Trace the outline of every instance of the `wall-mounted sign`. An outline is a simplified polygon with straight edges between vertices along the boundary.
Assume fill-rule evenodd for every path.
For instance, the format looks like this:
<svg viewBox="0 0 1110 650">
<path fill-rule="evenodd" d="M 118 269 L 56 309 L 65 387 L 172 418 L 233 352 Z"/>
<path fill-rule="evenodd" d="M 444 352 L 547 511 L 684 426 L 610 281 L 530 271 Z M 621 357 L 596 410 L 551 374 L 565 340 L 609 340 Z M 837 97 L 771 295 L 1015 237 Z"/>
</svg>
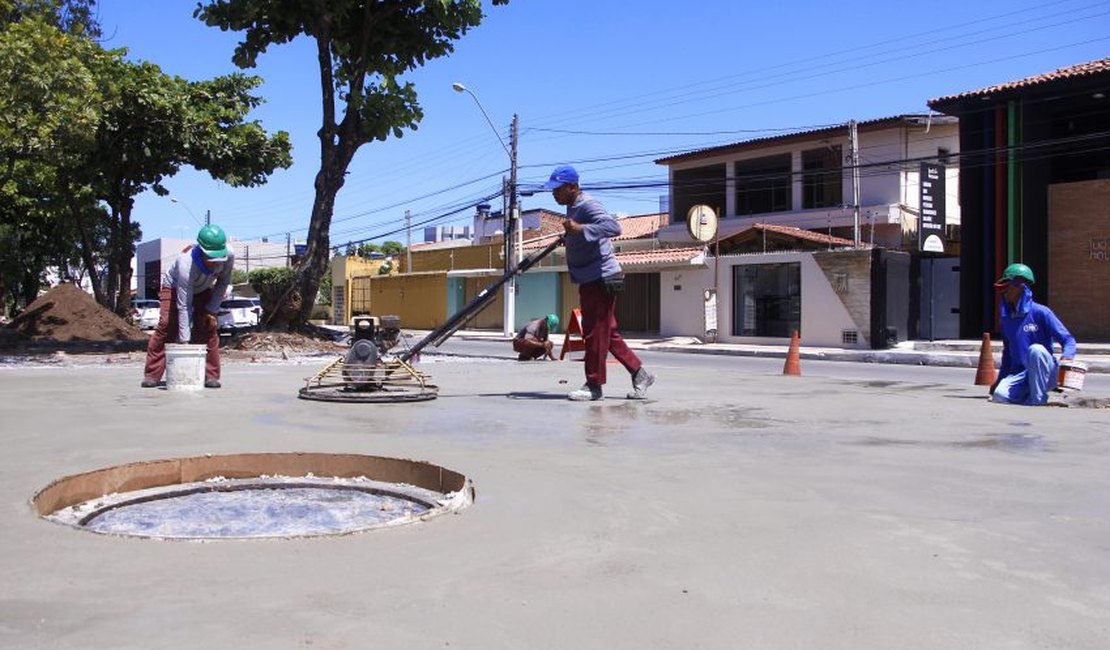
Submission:
<svg viewBox="0 0 1110 650">
<path fill-rule="evenodd" d="M 937 163 L 922 162 L 920 170 L 920 194 L 919 249 L 923 252 L 943 253 L 945 249 L 945 234 L 946 216 L 945 199 L 946 195 L 945 180 L 945 167 Z"/>
<path fill-rule="evenodd" d="M 708 206 L 699 204 L 692 207 L 689 211 L 687 217 L 687 225 L 688 231 L 692 238 L 700 242 L 708 242 L 712 240 L 716 237 L 718 226 L 718 218 L 716 212 Z"/>
</svg>

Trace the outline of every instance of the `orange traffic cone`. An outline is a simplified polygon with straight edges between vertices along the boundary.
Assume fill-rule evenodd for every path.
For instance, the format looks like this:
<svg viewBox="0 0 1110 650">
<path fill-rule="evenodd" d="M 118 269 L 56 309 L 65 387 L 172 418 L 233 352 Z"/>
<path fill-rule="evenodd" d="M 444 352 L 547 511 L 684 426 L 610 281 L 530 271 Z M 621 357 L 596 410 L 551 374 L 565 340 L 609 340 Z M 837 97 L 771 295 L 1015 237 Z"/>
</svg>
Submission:
<svg viewBox="0 0 1110 650">
<path fill-rule="evenodd" d="M 978 367 L 975 379 L 975 385 L 993 385 L 997 376 L 991 346 L 990 336 L 988 332 L 984 332 L 982 336 L 982 344 L 979 357 Z"/>
<path fill-rule="evenodd" d="M 793 333 L 783 370 L 783 375 L 801 376 L 800 363 L 800 337 L 799 333 L 796 329 Z"/>
</svg>

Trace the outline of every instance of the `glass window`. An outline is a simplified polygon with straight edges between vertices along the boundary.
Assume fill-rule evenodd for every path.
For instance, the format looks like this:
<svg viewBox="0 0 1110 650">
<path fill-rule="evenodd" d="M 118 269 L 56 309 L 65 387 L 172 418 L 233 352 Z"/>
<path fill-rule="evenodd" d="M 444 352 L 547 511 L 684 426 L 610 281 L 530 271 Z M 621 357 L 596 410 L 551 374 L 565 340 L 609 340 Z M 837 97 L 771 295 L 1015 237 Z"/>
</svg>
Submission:
<svg viewBox="0 0 1110 650">
<path fill-rule="evenodd" d="M 674 171 L 672 183 L 672 223 L 685 223 L 689 210 L 695 205 L 702 204 L 707 205 L 721 213 L 725 207 L 725 183 L 726 171 L 724 163 L 708 166 Z"/>
<path fill-rule="evenodd" d="M 744 215 L 788 211 L 792 209 L 791 190 L 791 157 L 789 153 L 735 162 L 736 211 L 737 215 Z"/>
<path fill-rule="evenodd" d="M 795 330 L 800 331 L 800 263 L 769 264 L 733 266 L 733 301 L 732 332 L 733 336 L 790 337 Z"/>
<path fill-rule="evenodd" d="M 841 146 L 828 146 L 802 152 L 803 184 L 803 209 L 837 207 L 843 204 L 842 156 Z"/>
</svg>

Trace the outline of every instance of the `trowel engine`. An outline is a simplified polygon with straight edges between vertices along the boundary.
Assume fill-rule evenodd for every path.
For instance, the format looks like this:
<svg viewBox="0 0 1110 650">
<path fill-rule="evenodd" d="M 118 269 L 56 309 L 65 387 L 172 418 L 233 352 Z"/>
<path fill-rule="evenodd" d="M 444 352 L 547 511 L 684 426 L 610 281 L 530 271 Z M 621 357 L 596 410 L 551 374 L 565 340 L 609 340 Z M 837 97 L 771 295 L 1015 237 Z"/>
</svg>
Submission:
<svg viewBox="0 0 1110 650">
<path fill-rule="evenodd" d="M 373 390 L 380 381 L 376 376 L 385 354 L 399 342 L 401 333 L 399 316 L 389 315 L 380 317 L 364 315 L 353 317 L 350 324 L 351 346 L 343 358 L 343 378 L 350 388 L 357 390 Z"/>
</svg>

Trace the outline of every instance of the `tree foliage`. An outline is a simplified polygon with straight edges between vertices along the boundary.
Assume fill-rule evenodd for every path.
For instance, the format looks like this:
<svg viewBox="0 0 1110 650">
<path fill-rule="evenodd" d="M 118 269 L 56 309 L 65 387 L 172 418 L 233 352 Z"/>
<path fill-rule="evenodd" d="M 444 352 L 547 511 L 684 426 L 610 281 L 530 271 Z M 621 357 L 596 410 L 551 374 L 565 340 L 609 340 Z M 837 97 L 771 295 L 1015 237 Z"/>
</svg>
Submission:
<svg viewBox="0 0 1110 650">
<path fill-rule="evenodd" d="M 301 295 L 314 296 L 327 269 L 330 248 L 329 233 L 336 195 L 345 182 L 346 171 L 359 147 L 369 142 L 402 137 L 406 129 L 415 129 L 423 116 L 413 83 L 401 80 L 404 74 L 453 51 L 453 43 L 482 21 L 481 0 L 316 0 L 312 2 L 291 2 L 283 0 L 203 0 L 195 15 L 210 26 L 244 33 L 232 59 L 241 68 L 253 67 L 258 57 L 270 47 L 304 36 L 315 40 L 320 76 L 322 124 L 318 134 L 320 145 L 320 167 L 315 180 L 315 195 L 308 229 L 307 250 L 297 268 L 297 282 Z M 308 318 L 312 302 L 307 300 L 300 314 L 301 323 Z M 494 0 L 494 4 L 506 4 L 509 0 Z"/>
<path fill-rule="evenodd" d="M 271 329 L 286 329 L 299 315 L 302 304 L 301 295 L 297 290 L 295 283 L 295 270 L 288 267 L 271 267 L 252 270 L 249 274 L 249 285 L 257 292 L 262 304 L 263 313 L 262 326 Z"/>
<path fill-rule="evenodd" d="M 245 116 L 261 101 L 250 93 L 262 82 L 259 78 L 236 74 L 197 83 L 166 75 L 154 63 L 132 63 L 119 59 L 111 60 L 100 75 L 107 99 L 96 133 L 96 147 L 85 163 L 86 181 L 98 190 L 98 198 L 108 205 L 110 213 L 110 250 L 107 293 L 117 312 L 126 308 L 130 282 L 130 261 L 138 235 L 131 218 L 134 197 L 149 189 L 162 196 L 168 193 L 161 183 L 188 164 L 234 186 L 258 186 L 277 168 L 291 165 L 289 136 L 283 131 L 269 137 L 258 122 L 245 122 Z"/>
<path fill-rule="evenodd" d="M 30 20 L 42 21 L 55 27 L 66 34 L 93 39 L 101 37 L 101 29 L 95 18 L 95 0 L 0 0 L 0 24 L 12 24 Z"/>
<path fill-rule="evenodd" d="M 406 248 L 401 242 L 390 240 L 386 240 L 381 247 L 381 251 L 388 256 L 394 256 L 405 252 Z"/>
<path fill-rule="evenodd" d="M 100 95 L 94 68 L 105 53 L 89 41 L 66 34 L 47 21 L 24 16 L 19 21 L 5 24 L 0 32 L 0 76 L 4 81 L 0 95 L 0 295 L 9 307 L 35 299 L 47 266 L 58 265 L 64 280 L 81 257 L 75 244 L 84 235 L 89 242 L 96 242 L 104 236 L 96 221 L 103 216 L 89 188 L 76 183 L 71 172 L 95 145 L 92 131 L 99 117 Z"/>
<path fill-rule="evenodd" d="M 260 185 L 275 169 L 291 165 L 289 138 L 283 131 L 269 136 L 260 124 L 246 118 L 261 101 L 253 92 L 261 82 L 257 77 L 236 74 L 194 82 L 167 75 L 152 63 L 127 61 L 123 50 L 106 51 L 91 38 L 100 34 L 92 12 L 95 0 L 0 0 L 0 122 L 0 293 L 14 305 L 34 299 L 46 267 L 57 268 L 63 280 L 83 269 L 91 281 L 97 301 L 123 314 L 129 309 L 131 258 L 142 231 L 130 216 L 136 195 L 149 189 L 164 195 L 163 181 L 186 165 L 209 172 L 212 177 L 236 186 Z"/>
</svg>

